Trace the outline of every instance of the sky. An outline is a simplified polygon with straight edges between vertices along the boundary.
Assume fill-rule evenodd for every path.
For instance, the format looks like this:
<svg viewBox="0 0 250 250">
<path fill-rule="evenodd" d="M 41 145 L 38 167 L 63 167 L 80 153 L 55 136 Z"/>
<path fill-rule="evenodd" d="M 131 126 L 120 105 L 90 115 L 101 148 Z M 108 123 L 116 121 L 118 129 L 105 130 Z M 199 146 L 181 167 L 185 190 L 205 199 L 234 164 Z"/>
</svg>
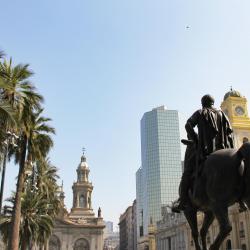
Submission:
<svg viewBox="0 0 250 250">
<path fill-rule="evenodd" d="M 60 177 L 64 182 L 65 202 L 68 209 L 72 208 L 72 185 L 76 178 L 76 171 L 84 146 L 90 169 L 90 179 L 94 186 L 92 199 L 95 213 L 101 206 L 104 219 L 118 223 L 119 217 L 135 198 L 135 172 L 140 166 L 140 120 L 144 113 L 155 107 L 164 105 L 169 109 L 177 109 L 180 114 L 180 127 L 183 137 L 185 120 L 200 106 L 200 100 L 203 95 L 209 93 L 215 97 L 215 106 L 219 107 L 225 93 L 232 87 L 250 99 L 250 17 L 249 13 L 250 2 L 246 0 L 153 0 L 105 0 L 55 0 L 51 1 L 14 0 L 1 2 L 1 16 L 0 49 L 13 58 L 14 63 L 29 63 L 35 74 L 31 79 L 45 99 L 44 107 L 46 116 L 52 118 L 51 125 L 56 128 L 55 145 L 50 155 L 51 162 L 58 167 Z M 5 189 L 6 198 L 14 188 L 17 167 L 10 163 L 7 168 L 7 175 Z"/>
</svg>

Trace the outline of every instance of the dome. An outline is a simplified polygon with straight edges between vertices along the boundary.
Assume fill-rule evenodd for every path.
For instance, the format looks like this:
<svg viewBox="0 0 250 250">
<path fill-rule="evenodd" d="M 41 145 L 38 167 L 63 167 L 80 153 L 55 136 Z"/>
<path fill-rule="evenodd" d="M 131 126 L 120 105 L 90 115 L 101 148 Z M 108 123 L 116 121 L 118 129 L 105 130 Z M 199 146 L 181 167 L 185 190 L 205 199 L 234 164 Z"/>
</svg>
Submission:
<svg viewBox="0 0 250 250">
<path fill-rule="evenodd" d="M 229 97 L 243 97 L 240 93 L 239 91 L 233 90 L 231 87 L 231 90 L 224 95 L 224 101 Z"/>
<path fill-rule="evenodd" d="M 87 168 L 88 170 L 88 164 L 87 164 L 85 155 L 84 154 L 81 158 L 81 161 L 78 167 L 78 169 L 86 169 Z"/>
</svg>

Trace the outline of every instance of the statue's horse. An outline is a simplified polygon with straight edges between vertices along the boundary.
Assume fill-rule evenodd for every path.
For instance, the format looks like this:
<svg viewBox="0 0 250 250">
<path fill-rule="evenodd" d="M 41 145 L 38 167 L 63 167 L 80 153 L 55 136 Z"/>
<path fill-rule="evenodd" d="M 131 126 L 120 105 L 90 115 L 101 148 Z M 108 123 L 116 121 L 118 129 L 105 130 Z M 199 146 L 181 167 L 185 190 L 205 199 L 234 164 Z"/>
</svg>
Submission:
<svg viewBox="0 0 250 250">
<path fill-rule="evenodd" d="M 225 149 L 219 150 L 209 155 L 204 163 L 201 174 L 194 183 L 193 192 L 189 192 L 189 201 L 184 211 L 185 216 L 190 226 L 196 250 L 207 250 L 206 240 L 206 236 L 209 228 L 215 218 L 217 218 L 219 224 L 220 230 L 216 238 L 210 247 L 210 250 L 218 250 L 223 241 L 232 230 L 228 214 L 228 207 L 232 205 L 240 200 L 243 201 L 250 207 L 250 143 L 245 143 L 238 149 Z M 196 164 L 196 158 L 195 149 L 190 151 L 191 144 L 186 146 L 189 153 L 188 161 L 184 164 Z M 203 224 L 199 233 L 197 223 L 197 212 L 202 210 L 205 214 Z M 199 243 L 199 235 L 201 236 L 202 249 Z"/>
</svg>

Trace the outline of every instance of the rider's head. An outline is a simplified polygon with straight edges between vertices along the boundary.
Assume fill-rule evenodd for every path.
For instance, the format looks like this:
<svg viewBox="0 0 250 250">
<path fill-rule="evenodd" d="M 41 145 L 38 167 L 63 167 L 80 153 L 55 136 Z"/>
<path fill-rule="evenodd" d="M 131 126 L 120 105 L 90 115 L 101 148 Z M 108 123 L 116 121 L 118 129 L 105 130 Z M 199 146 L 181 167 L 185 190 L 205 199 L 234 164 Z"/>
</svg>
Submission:
<svg viewBox="0 0 250 250">
<path fill-rule="evenodd" d="M 212 107 L 214 104 L 214 99 L 211 95 L 207 94 L 208 95 L 204 95 L 201 100 L 202 107 L 205 108 L 203 107 L 207 108 Z"/>
</svg>

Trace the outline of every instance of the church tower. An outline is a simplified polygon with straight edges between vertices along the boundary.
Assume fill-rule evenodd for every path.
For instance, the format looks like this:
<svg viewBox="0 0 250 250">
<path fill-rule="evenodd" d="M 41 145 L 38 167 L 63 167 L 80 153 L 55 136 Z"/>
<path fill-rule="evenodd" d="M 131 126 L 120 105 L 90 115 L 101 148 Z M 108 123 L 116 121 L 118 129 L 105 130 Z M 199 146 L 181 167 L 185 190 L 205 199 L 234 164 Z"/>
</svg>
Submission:
<svg viewBox="0 0 250 250">
<path fill-rule="evenodd" d="M 86 159 L 85 155 L 83 154 L 81 158 L 81 160 L 76 171 L 77 173 L 77 181 L 73 183 L 72 190 L 73 188 L 73 205 L 69 217 L 73 219 L 73 218 L 77 218 L 81 217 L 85 218 L 94 217 L 94 213 L 92 207 L 91 195 L 92 195 L 93 186 L 91 182 L 89 182 L 89 172 L 90 172 Z"/>
<path fill-rule="evenodd" d="M 231 90 L 225 94 L 224 99 L 221 105 L 221 109 L 225 112 L 228 117 L 233 128 L 235 140 L 235 145 L 238 149 L 242 144 L 243 142 L 248 141 L 250 140 L 250 118 L 248 114 L 247 99 L 243 96 L 237 91 L 236 91 L 231 88 Z"/>
<path fill-rule="evenodd" d="M 63 206 L 57 217 L 55 219 L 53 232 L 49 240 L 48 245 L 48 250 L 65 250 L 63 249 L 72 250 L 103 250 L 104 239 L 103 239 L 105 224 L 102 217 L 101 207 L 99 207 L 97 217 L 92 208 L 92 196 L 93 186 L 89 179 L 90 170 L 84 153 L 76 170 L 77 174 L 77 180 L 73 184 L 72 188 L 73 192 L 73 205 L 69 214 L 64 205 L 64 197 L 63 184 L 58 193 L 61 203 Z"/>
</svg>

